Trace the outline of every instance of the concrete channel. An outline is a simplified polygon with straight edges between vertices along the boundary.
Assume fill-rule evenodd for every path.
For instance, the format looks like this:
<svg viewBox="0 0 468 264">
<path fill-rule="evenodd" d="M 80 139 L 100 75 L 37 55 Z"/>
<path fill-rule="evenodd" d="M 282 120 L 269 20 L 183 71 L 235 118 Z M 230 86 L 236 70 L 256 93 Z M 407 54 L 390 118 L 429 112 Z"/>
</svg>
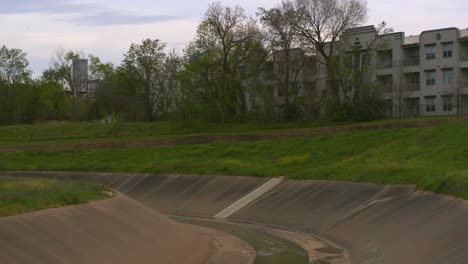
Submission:
<svg viewBox="0 0 468 264">
<path fill-rule="evenodd" d="M 226 220 L 244 225 L 249 224 L 260 227 L 271 228 L 279 232 L 296 234 L 286 239 L 295 243 L 301 240 L 300 236 L 313 237 L 329 246 L 318 248 L 317 252 L 347 255 L 350 263 L 375 264 L 415 264 L 468 263 L 468 228 L 465 228 L 468 220 L 468 202 L 453 197 L 416 190 L 413 186 L 394 186 L 370 184 L 318 181 L 285 180 L 228 215 Z M 216 215 L 272 180 L 267 178 L 179 175 L 122 174 L 12 172 L 6 174 L 37 177 L 43 176 L 96 181 L 107 184 L 154 209 L 165 214 L 181 217 L 215 219 Z"/>
</svg>

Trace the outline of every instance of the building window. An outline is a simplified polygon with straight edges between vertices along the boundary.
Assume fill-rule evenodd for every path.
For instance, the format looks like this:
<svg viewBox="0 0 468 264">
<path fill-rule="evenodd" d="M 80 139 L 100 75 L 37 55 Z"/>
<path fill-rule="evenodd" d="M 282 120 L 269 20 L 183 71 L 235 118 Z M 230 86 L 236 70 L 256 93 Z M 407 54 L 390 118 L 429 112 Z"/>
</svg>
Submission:
<svg viewBox="0 0 468 264">
<path fill-rule="evenodd" d="M 353 57 L 351 55 L 347 55 L 344 59 L 344 65 L 346 69 L 352 69 L 353 65 Z"/>
<path fill-rule="evenodd" d="M 300 86 L 299 88 L 300 83 L 297 81 L 294 81 L 290 82 L 290 90 L 292 90 L 291 94 L 292 92 L 294 95 L 298 95 L 299 94 L 299 90 Z"/>
<path fill-rule="evenodd" d="M 426 103 L 426 112 L 434 112 L 436 111 L 436 107 L 435 102 L 436 96 L 427 96 L 429 97 L 425 97 Z"/>
<path fill-rule="evenodd" d="M 446 58 L 451 58 L 453 54 L 453 43 L 445 43 L 447 44 L 443 44 L 443 57 Z"/>
<path fill-rule="evenodd" d="M 365 68 L 371 65 L 371 56 L 368 54 L 363 54 L 362 59 L 362 67 Z"/>
<path fill-rule="evenodd" d="M 420 78 L 419 73 L 415 73 L 417 74 L 412 74 L 408 75 L 407 79 L 408 89 L 410 91 L 415 91 L 420 90 Z"/>
<path fill-rule="evenodd" d="M 436 72 L 434 71 L 427 71 L 426 74 L 426 86 L 434 86 L 436 83 Z"/>
<path fill-rule="evenodd" d="M 285 73 L 285 65 L 282 63 L 278 64 L 277 65 L 277 70 L 279 75 L 284 75 Z"/>
<path fill-rule="evenodd" d="M 277 93 L 278 97 L 284 97 L 285 95 L 285 91 L 284 87 L 280 86 L 278 86 L 278 88 Z"/>
<path fill-rule="evenodd" d="M 446 95 L 442 97 L 443 99 L 443 111 L 452 111 L 453 109 L 453 96 L 449 95 Z"/>
<path fill-rule="evenodd" d="M 443 84 L 446 85 L 452 84 L 453 80 L 453 70 L 451 69 L 447 69 L 443 70 Z"/>
<path fill-rule="evenodd" d="M 436 46 L 434 45 L 429 45 L 425 47 L 426 49 L 426 59 L 429 60 L 434 60 L 436 57 Z"/>
</svg>

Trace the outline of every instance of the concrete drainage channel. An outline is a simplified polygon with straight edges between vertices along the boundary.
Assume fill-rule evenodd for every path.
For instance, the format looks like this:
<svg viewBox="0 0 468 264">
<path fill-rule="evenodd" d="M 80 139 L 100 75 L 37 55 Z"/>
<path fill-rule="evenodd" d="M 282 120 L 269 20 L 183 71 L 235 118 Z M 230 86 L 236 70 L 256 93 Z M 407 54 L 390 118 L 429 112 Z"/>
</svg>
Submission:
<svg viewBox="0 0 468 264">
<path fill-rule="evenodd" d="M 203 219 L 209 219 L 211 226 L 221 224 L 239 224 L 243 228 L 250 228 L 249 236 L 255 236 L 256 232 L 270 232 L 274 236 L 300 246 L 308 253 L 310 263 L 417 264 L 468 263 L 468 229 L 464 228 L 468 219 L 468 202 L 448 196 L 416 190 L 414 186 L 401 186 L 339 182 L 283 179 L 278 185 L 269 178 L 183 175 L 145 174 L 134 174 L 47 172 L 5 172 L 0 174 L 12 176 L 61 178 L 100 182 L 113 188 L 157 211 L 167 215 L 185 217 L 191 221 Z"/>
<path fill-rule="evenodd" d="M 180 222 L 214 229 L 229 233 L 245 241 L 255 248 L 256 256 L 254 264 L 280 264 L 284 263 L 293 264 L 327 263 L 334 264 L 348 263 L 343 250 L 325 243 L 308 235 L 284 230 L 258 226 L 250 224 L 236 223 L 231 222 L 227 219 L 263 195 L 277 187 L 284 181 L 284 177 L 271 179 L 249 193 L 220 212 L 214 216 L 215 220 L 175 216 L 172 217 Z"/>
<path fill-rule="evenodd" d="M 309 259 L 306 250 L 301 247 L 262 228 L 227 222 L 222 222 L 218 220 L 198 219 L 183 217 L 172 217 L 177 221 L 183 223 L 214 229 L 231 234 L 248 243 L 255 249 L 256 255 L 254 264 L 281 264 L 285 263 L 292 264 L 309 264 Z"/>
</svg>

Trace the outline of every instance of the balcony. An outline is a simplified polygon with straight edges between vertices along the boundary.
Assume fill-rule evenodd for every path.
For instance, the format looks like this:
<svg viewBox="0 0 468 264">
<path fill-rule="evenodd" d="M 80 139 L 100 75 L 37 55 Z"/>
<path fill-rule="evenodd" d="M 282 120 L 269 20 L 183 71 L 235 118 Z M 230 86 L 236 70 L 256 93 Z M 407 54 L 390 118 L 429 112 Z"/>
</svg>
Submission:
<svg viewBox="0 0 468 264">
<path fill-rule="evenodd" d="M 420 89 L 420 84 L 418 83 L 407 83 L 405 86 L 406 89 L 404 90 L 411 92 L 415 91 L 419 91 Z"/>
<path fill-rule="evenodd" d="M 420 64 L 420 59 L 418 58 L 410 58 L 412 59 L 407 59 L 403 61 L 403 65 L 407 67 L 412 66 L 419 66 Z"/>
<path fill-rule="evenodd" d="M 464 89 L 468 89 L 468 78 L 465 78 L 461 80 L 462 86 Z"/>
<path fill-rule="evenodd" d="M 378 68 L 376 69 L 390 69 L 394 66 L 393 65 L 392 61 L 384 61 L 382 62 L 378 62 L 376 67 Z"/>
<path fill-rule="evenodd" d="M 380 86 L 383 92 L 387 94 L 392 93 L 393 93 L 393 86 L 391 84 L 381 83 Z"/>
<path fill-rule="evenodd" d="M 461 52 L 460 56 L 460 60 L 463 61 L 468 61 L 468 52 Z"/>
</svg>

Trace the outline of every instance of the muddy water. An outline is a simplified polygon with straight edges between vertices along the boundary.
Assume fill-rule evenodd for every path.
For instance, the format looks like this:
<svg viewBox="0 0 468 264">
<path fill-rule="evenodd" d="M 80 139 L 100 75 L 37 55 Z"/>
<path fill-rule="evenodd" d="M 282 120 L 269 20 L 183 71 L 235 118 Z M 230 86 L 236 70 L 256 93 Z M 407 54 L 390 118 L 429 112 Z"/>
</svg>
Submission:
<svg viewBox="0 0 468 264">
<path fill-rule="evenodd" d="M 307 254 L 305 250 L 295 244 L 256 228 L 224 223 L 209 221 L 197 220 L 186 218 L 176 218 L 177 221 L 219 230 L 233 235 L 245 241 L 255 248 L 256 254 L 256 259 L 254 264 L 305 264 L 309 263 Z"/>
</svg>

